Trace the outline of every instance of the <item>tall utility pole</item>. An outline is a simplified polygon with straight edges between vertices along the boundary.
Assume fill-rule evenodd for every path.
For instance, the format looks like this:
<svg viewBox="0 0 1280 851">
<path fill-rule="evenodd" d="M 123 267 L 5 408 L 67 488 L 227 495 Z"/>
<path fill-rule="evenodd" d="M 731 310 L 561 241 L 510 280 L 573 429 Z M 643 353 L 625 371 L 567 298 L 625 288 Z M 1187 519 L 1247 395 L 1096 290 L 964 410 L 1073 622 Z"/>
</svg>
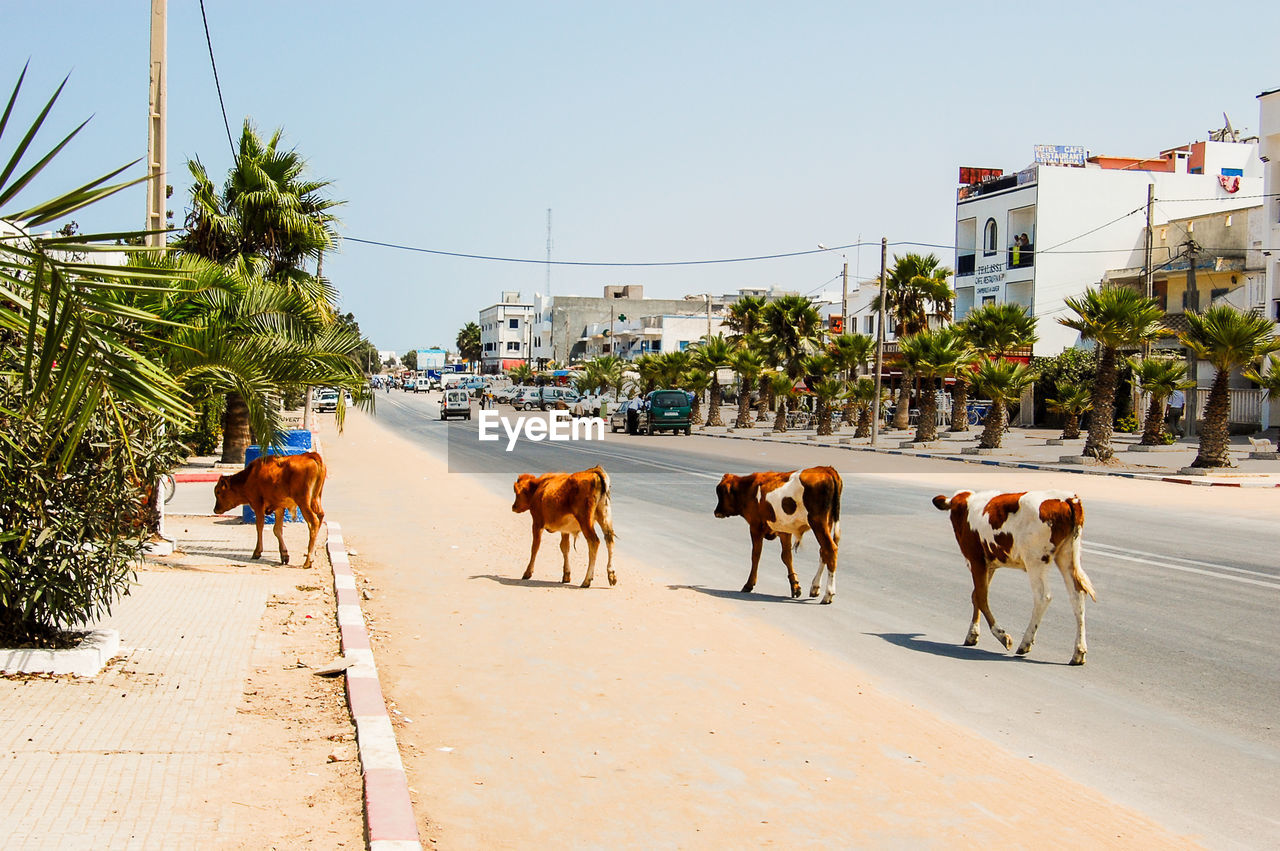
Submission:
<svg viewBox="0 0 1280 851">
<path fill-rule="evenodd" d="M 848 284 L 848 266 L 847 259 L 844 259 L 842 270 L 842 291 L 841 314 L 841 334 L 849 333 L 847 326 L 847 306 Z"/>
<path fill-rule="evenodd" d="M 712 335 L 711 308 L 712 301 L 711 300 L 711 295 L 708 291 L 706 295 L 707 325 L 707 340 L 710 341 Z"/>
<path fill-rule="evenodd" d="M 1153 225 L 1152 216 L 1154 197 L 1154 183 L 1148 185 L 1146 210 L 1145 255 L 1145 294 L 1147 298 L 1153 298 L 1153 270 L 1152 266 L 1153 238 Z"/>
<path fill-rule="evenodd" d="M 167 0 L 151 0 L 150 41 L 149 108 L 147 152 L 148 178 L 146 217 L 146 229 L 152 232 L 147 238 L 147 246 L 160 248 L 166 243 L 162 230 L 166 227 L 166 185 L 165 180 L 166 162 L 167 38 Z"/>
<path fill-rule="evenodd" d="M 881 247 L 880 272 L 880 288 L 877 321 L 877 335 L 875 365 L 875 397 L 872 402 L 873 412 L 870 445 L 875 446 L 877 442 L 880 416 L 880 403 L 882 388 L 883 355 L 886 289 L 887 238 L 882 236 Z"/>
<path fill-rule="evenodd" d="M 1196 382 L 1185 394 L 1185 417 L 1188 437 L 1195 437 L 1199 410 L 1198 362 L 1193 350 L 1188 352 L 1188 378 Z M 1188 265 L 1184 310 L 1200 311 L 1196 277 L 1196 257 L 1199 247 L 1194 239 L 1188 238 L 1186 245 Z"/>
</svg>

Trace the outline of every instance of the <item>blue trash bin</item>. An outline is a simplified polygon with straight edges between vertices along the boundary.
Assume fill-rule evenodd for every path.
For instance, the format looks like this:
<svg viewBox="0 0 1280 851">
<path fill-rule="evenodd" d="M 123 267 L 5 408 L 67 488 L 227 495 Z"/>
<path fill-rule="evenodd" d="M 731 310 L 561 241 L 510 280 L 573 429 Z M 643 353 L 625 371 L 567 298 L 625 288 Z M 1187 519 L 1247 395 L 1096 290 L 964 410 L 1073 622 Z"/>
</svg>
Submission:
<svg viewBox="0 0 1280 851">
<path fill-rule="evenodd" d="M 298 429 L 288 432 L 283 446 L 274 452 L 266 454 L 287 455 L 303 454 L 312 450 L 312 438 L 310 430 Z M 245 452 L 245 467 L 264 454 L 259 445 L 250 445 Z M 256 523 L 255 514 L 250 506 L 244 505 L 242 509 L 242 521 L 247 524 Z M 299 509 L 290 511 L 286 510 L 284 517 L 285 522 L 305 522 Z M 274 512 L 267 514 L 264 522 L 270 525 L 275 523 Z"/>
</svg>

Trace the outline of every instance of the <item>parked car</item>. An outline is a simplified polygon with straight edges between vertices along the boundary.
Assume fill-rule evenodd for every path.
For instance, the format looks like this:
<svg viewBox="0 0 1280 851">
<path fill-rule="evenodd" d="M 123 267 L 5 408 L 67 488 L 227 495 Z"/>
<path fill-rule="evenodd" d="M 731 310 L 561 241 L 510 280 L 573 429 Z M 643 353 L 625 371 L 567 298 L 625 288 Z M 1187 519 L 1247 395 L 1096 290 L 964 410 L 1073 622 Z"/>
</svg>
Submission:
<svg viewBox="0 0 1280 851">
<path fill-rule="evenodd" d="M 517 394 L 525 389 L 523 386 L 507 385 L 498 388 L 493 391 L 494 401 L 502 403 L 511 403 Z"/>
<path fill-rule="evenodd" d="M 455 387 L 444 391 L 440 409 L 440 420 L 446 420 L 453 416 L 471 420 L 471 400 L 468 391 L 463 388 Z"/>
<path fill-rule="evenodd" d="M 528 387 L 513 401 L 513 405 L 519 410 L 545 409 L 549 410 L 554 409 L 562 402 L 567 409 L 580 399 L 577 392 L 569 387 Z"/>
<path fill-rule="evenodd" d="M 633 405 L 641 403 L 641 400 L 625 400 L 610 409 L 609 420 L 610 431 L 615 433 L 621 430 L 633 433 L 629 427 L 629 418 L 631 409 Z"/>
<path fill-rule="evenodd" d="M 417 380 L 414 378 L 407 378 L 403 380 L 401 387 L 406 392 L 417 392 Z"/>
<path fill-rule="evenodd" d="M 335 412 L 337 408 L 338 400 L 337 390 L 322 388 L 317 391 L 313 398 L 313 407 L 316 412 Z"/>
<path fill-rule="evenodd" d="M 689 396 L 685 391 L 676 389 L 662 389 L 653 391 L 645 397 L 645 409 L 648 415 L 647 434 L 653 434 L 661 430 L 682 431 L 687 435 L 691 434 L 691 404 Z"/>
</svg>

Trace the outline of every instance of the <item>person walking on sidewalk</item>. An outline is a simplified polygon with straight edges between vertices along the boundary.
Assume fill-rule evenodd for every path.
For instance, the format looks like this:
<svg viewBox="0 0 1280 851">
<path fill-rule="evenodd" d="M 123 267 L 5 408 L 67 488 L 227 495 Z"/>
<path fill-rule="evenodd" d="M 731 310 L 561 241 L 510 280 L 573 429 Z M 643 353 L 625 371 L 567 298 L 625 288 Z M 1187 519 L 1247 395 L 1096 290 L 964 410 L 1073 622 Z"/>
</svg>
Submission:
<svg viewBox="0 0 1280 851">
<path fill-rule="evenodd" d="M 1168 399 L 1166 418 L 1169 428 L 1175 439 L 1181 436 L 1180 422 L 1185 406 L 1185 395 L 1181 389 L 1175 389 Z"/>
</svg>

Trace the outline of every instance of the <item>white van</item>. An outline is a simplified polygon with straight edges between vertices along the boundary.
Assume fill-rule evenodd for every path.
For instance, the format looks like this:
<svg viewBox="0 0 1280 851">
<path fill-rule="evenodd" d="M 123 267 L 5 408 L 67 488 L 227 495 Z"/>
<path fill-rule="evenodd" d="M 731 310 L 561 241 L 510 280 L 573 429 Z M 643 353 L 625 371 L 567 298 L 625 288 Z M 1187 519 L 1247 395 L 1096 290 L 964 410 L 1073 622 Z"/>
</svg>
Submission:
<svg viewBox="0 0 1280 851">
<path fill-rule="evenodd" d="M 471 420 L 471 400 L 467 390 L 459 387 L 452 387 L 444 390 L 440 408 L 440 420 L 446 420 L 451 417 L 460 417 L 467 420 Z"/>
</svg>

